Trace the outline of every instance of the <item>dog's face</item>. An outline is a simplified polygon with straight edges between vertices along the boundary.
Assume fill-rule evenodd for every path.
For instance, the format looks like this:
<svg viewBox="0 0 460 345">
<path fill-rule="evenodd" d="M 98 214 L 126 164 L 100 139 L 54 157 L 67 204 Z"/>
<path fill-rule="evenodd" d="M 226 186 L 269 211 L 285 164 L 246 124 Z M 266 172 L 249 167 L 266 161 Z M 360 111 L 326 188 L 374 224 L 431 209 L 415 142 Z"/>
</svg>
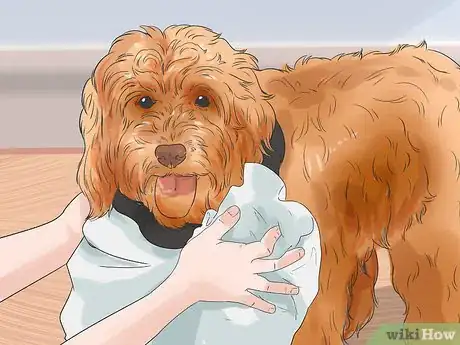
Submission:
<svg viewBox="0 0 460 345">
<path fill-rule="evenodd" d="M 233 49 L 227 42 L 209 29 L 195 26 L 172 26 L 163 32 L 153 27 L 143 27 L 144 31 L 131 31 L 116 39 L 109 52 L 98 64 L 91 79 L 86 83 L 82 98 L 81 130 L 85 145 L 85 151 L 80 165 L 78 179 L 80 187 L 90 201 L 92 218 L 103 216 L 109 209 L 117 189 L 129 197 L 145 204 L 162 224 L 175 228 L 189 222 L 200 223 L 206 209 L 217 207 L 231 185 L 241 184 L 244 162 L 261 162 L 263 151 L 262 143 L 268 144 L 274 123 L 274 113 L 268 102 L 269 96 L 262 91 L 253 72 L 257 67 L 254 56 Z"/>
</svg>

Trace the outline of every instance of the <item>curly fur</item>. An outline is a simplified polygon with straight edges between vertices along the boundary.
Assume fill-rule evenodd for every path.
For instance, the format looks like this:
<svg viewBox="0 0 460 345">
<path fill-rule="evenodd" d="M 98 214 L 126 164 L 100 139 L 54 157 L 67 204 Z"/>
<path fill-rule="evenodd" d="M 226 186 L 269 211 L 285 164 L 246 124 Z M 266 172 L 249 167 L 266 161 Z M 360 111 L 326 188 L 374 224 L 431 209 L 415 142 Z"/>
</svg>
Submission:
<svg viewBox="0 0 460 345">
<path fill-rule="evenodd" d="M 376 248 L 388 249 L 391 258 L 393 285 L 406 304 L 406 320 L 412 322 L 460 322 L 459 272 L 460 220 L 460 142 L 457 138 L 460 125 L 460 71 L 458 65 L 447 57 L 424 46 L 399 46 L 395 51 L 345 54 L 329 59 L 303 57 L 291 68 L 258 70 L 256 58 L 242 51 L 234 50 L 226 41 L 207 28 L 194 26 L 172 26 L 163 31 L 153 27 L 143 27 L 143 31 L 131 31 L 116 39 L 109 52 L 99 63 L 84 89 L 81 128 L 86 148 L 79 168 L 78 183 L 91 204 L 91 217 L 100 217 L 109 210 L 116 190 L 145 204 L 162 224 L 176 229 L 187 222 L 200 223 L 206 208 L 216 208 L 230 187 L 241 183 L 243 163 L 260 162 L 264 153 L 262 143 L 268 144 L 276 117 L 284 132 L 286 143 L 286 155 L 280 173 L 287 186 L 288 199 L 304 203 L 316 217 L 321 231 L 323 252 L 320 276 L 320 290 L 292 344 L 338 345 L 362 328 L 372 317 L 375 301 L 374 287 L 378 271 Z M 157 178 L 171 173 L 198 176 L 196 196 L 186 215 L 169 216 L 174 212 L 174 204 L 164 200 L 160 206 L 152 196 Z M 153 152 L 158 145 L 180 143 L 187 148 L 187 159 L 173 170 L 158 163 Z M 158 101 L 151 110 L 140 109 L 136 102 L 147 94 Z M 206 95 L 212 100 L 210 108 L 198 109 L 193 102 L 197 95 Z M 158 209 L 170 209 L 167 216 Z"/>
<path fill-rule="evenodd" d="M 85 145 L 85 151 L 79 170 L 78 181 L 91 206 L 91 217 L 99 217 L 108 212 L 117 189 L 129 197 L 141 201 L 153 212 L 160 223 L 172 228 L 181 227 L 185 222 L 200 223 L 205 211 L 210 208 L 215 208 L 226 193 L 229 186 L 241 184 L 243 163 L 248 162 L 258 162 L 262 160 L 263 143 L 268 143 L 274 123 L 274 113 L 268 102 L 268 95 L 261 90 L 255 77 L 256 59 L 243 51 L 233 50 L 226 41 L 207 28 L 186 26 L 171 26 L 163 32 L 155 27 L 143 27 L 144 31 L 130 31 L 115 40 L 108 54 L 99 62 L 92 76 L 86 84 L 83 94 L 83 110 L 81 116 L 81 130 Z M 198 175 L 197 191 L 194 203 L 185 216 L 169 217 L 159 210 L 152 193 L 157 177 L 171 174 Z M 153 153 L 158 145 L 180 143 L 187 147 L 187 159 L 173 170 L 169 169 L 158 163 Z M 147 95 L 158 101 L 150 110 L 142 109 L 136 104 L 137 100 Z M 197 95 L 205 95 L 213 101 L 208 109 L 200 109 L 193 104 Z M 175 204 L 164 199 L 162 209 L 174 210 Z"/>
<path fill-rule="evenodd" d="M 441 53 L 427 49 L 425 43 L 418 46 L 401 46 L 390 52 L 379 52 L 343 54 L 330 59 L 301 57 L 292 68 L 288 66 L 283 70 L 268 70 L 257 72 L 263 89 L 275 96 L 271 101 L 289 147 L 280 173 L 287 185 L 288 198 L 299 201 L 308 206 L 317 219 L 321 233 L 323 253 L 320 276 L 320 290 L 292 344 L 341 344 L 364 326 L 372 318 L 375 302 L 374 287 L 378 271 L 376 248 L 387 248 L 391 258 L 393 287 L 406 303 L 406 322 L 460 322 L 459 274 L 457 268 L 460 262 L 460 220 L 459 216 L 460 194 L 460 142 L 457 137 L 460 126 L 460 70 L 456 63 Z"/>
</svg>

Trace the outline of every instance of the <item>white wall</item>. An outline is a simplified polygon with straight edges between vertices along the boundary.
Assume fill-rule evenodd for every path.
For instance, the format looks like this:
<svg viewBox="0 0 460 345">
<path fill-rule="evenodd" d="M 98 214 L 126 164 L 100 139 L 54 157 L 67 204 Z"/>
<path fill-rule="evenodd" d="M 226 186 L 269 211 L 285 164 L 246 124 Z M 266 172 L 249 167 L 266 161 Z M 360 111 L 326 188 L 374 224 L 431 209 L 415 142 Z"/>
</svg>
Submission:
<svg viewBox="0 0 460 345">
<path fill-rule="evenodd" d="M 223 33 L 228 40 L 235 42 L 271 42 L 275 41 L 330 42 L 374 42 L 397 41 L 403 38 L 408 41 L 419 41 L 424 38 L 437 41 L 460 40 L 460 30 L 458 24 L 460 16 L 460 0 L 270 0 L 164 0 L 160 1 L 96 0 L 0 0 L 0 45 L 30 45 L 107 44 L 116 36 L 127 30 L 146 24 L 155 25 L 163 28 L 171 24 L 187 23 L 204 25 Z"/>
</svg>

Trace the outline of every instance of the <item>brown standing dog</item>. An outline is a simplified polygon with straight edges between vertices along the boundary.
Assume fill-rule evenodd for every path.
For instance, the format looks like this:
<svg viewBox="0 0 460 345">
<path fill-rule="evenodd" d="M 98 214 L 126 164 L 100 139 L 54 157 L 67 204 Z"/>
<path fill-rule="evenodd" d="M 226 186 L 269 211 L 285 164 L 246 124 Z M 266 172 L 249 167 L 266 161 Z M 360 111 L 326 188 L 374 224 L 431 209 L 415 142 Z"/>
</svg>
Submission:
<svg viewBox="0 0 460 345">
<path fill-rule="evenodd" d="M 287 150 L 281 174 L 287 186 L 288 198 L 306 204 L 317 219 L 322 237 L 322 256 L 319 292 L 292 344 L 340 344 L 369 321 L 374 311 L 374 285 L 377 279 L 378 265 L 375 249 L 381 247 L 388 249 L 391 258 L 393 286 L 406 304 L 406 322 L 460 322 L 460 180 L 460 69 L 455 62 L 438 52 L 429 50 L 423 44 L 419 46 L 401 46 L 391 52 L 356 53 L 338 56 L 332 59 L 300 58 L 292 69 L 262 71 L 257 74 L 263 90 L 275 96 L 271 102 L 286 138 Z"/>
<path fill-rule="evenodd" d="M 144 204 L 160 223 L 171 228 L 179 228 L 186 223 L 200 223 L 206 209 L 217 207 L 231 186 L 241 184 L 244 163 L 262 161 L 264 145 L 270 139 L 276 116 L 286 137 L 286 155 L 281 171 L 290 198 L 306 205 L 318 219 L 323 245 L 320 290 L 294 340 L 295 345 L 339 344 L 366 323 L 372 314 L 374 305 L 374 285 L 377 274 L 376 245 L 389 249 L 393 266 L 393 285 L 407 304 L 407 321 L 459 321 L 460 295 L 458 290 L 460 231 L 459 203 L 460 199 L 460 141 L 457 134 L 460 129 L 460 72 L 457 65 L 446 57 L 423 46 L 400 48 L 390 53 L 357 54 L 328 59 L 301 59 L 293 69 L 258 71 L 255 57 L 235 49 L 209 29 L 194 26 L 172 26 L 163 31 L 153 27 L 126 33 L 115 40 L 109 52 L 99 63 L 84 89 L 81 128 L 86 148 L 79 169 L 79 185 L 90 201 L 92 219 L 109 212 L 116 190 Z"/>
</svg>

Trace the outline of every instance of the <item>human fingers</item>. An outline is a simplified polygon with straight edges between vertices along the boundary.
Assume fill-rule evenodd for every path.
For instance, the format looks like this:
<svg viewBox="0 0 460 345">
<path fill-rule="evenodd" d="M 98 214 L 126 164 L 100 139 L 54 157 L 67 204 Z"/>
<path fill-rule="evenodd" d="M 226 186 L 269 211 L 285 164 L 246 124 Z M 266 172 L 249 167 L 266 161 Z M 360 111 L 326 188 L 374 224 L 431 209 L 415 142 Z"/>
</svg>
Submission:
<svg viewBox="0 0 460 345">
<path fill-rule="evenodd" d="M 253 259 L 257 259 L 269 256 L 272 253 L 277 240 L 278 240 L 281 235 L 280 229 L 276 226 L 268 230 L 260 241 L 258 242 L 251 243 L 246 246 L 246 249 L 249 253 Z"/>
<path fill-rule="evenodd" d="M 296 262 L 302 258 L 305 254 L 305 250 L 302 248 L 296 248 L 286 252 L 283 256 L 278 259 L 257 259 L 252 261 L 251 266 L 252 264 L 252 269 L 254 273 L 264 273 L 276 271 L 284 268 Z"/>
<path fill-rule="evenodd" d="M 234 205 L 230 207 L 214 221 L 204 233 L 205 235 L 210 236 L 217 239 L 221 239 L 223 235 L 231 229 L 237 222 L 239 220 L 240 212 L 239 208 Z"/>
<path fill-rule="evenodd" d="M 295 295 L 299 293 L 299 288 L 292 284 L 284 282 L 273 282 L 261 276 L 257 275 L 254 279 L 251 285 L 250 289 L 259 291 L 264 292 L 279 294 L 290 295 Z"/>
<path fill-rule="evenodd" d="M 258 297 L 253 294 L 247 291 L 244 295 L 239 298 L 236 302 L 238 302 L 249 307 L 259 310 L 266 313 L 270 313 L 270 314 L 274 313 L 276 309 L 275 305 L 272 304 L 259 297 Z"/>
</svg>

